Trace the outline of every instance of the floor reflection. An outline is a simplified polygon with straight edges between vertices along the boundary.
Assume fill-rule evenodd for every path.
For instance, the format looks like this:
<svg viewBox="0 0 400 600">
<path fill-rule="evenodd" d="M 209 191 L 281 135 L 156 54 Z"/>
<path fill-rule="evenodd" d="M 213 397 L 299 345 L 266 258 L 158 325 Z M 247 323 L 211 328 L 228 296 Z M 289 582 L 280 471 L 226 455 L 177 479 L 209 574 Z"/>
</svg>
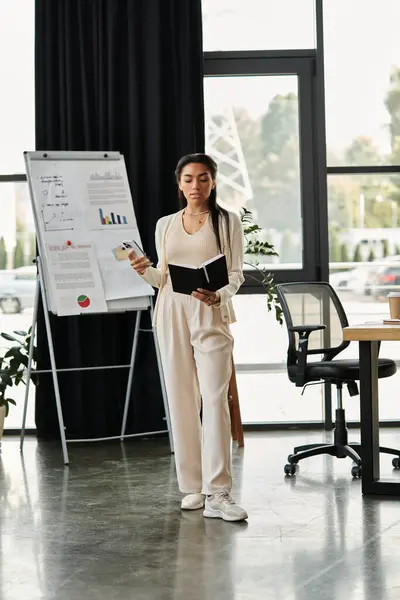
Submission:
<svg viewBox="0 0 400 600">
<path fill-rule="evenodd" d="M 201 511 L 180 513 L 173 459 L 164 440 L 72 446 L 71 468 L 63 467 L 59 444 L 39 444 L 28 438 L 23 456 L 18 452 L 18 441 L 6 439 L 0 459 L 0 512 L 1 600 L 56 600 L 84 599 L 209 600 L 255 599 L 294 600 L 393 600 L 400 583 L 396 555 L 400 527 L 396 500 L 362 499 L 359 481 L 351 480 L 349 462 L 322 456 L 304 461 L 295 479 L 285 479 L 282 468 L 289 448 L 300 442 L 307 443 L 321 438 L 321 433 L 248 434 L 244 450 L 234 450 L 235 496 L 249 511 L 249 523 L 227 523 L 203 518 Z M 385 433 L 385 442 L 393 443 L 396 433 Z"/>
</svg>

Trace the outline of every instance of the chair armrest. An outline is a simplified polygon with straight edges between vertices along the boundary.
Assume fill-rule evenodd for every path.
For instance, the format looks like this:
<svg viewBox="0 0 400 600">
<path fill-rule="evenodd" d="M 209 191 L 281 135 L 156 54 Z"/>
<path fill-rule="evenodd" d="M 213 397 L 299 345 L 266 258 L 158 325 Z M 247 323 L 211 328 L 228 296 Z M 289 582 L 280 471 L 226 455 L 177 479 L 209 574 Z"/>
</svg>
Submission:
<svg viewBox="0 0 400 600">
<path fill-rule="evenodd" d="M 299 334 L 299 347 L 297 353 L 297 360 L 296 379 L 295 383 L 296 387 L 303 387 L 307 383 L 305 375 L 307 363 L 308 345 L 310 334 L 315 331 L 326 329 L 326 325 L 321 324 L 317 325 L 302 325 L 289 328 L 289 331 Z"/>
<path fill-rule="evenodd" d="M 303 333 L 308 333 L 308 336 L 312 333 L 310 332 L 326 329 L 326 325 L 321 324 L 319 325 L 303 325 L 287 328 L 292 332 L 296 332 L 300 334 L 300 333 L 305 332 Z"/>
</svg>

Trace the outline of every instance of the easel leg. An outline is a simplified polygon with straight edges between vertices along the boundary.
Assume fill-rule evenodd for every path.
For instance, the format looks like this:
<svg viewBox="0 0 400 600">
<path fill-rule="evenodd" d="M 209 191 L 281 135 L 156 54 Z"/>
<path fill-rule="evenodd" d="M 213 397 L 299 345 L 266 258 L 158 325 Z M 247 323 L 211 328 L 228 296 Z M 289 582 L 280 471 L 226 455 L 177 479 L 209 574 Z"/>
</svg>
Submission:
<svg viewBox="0 0 400 600">
<path fill-rule="evenodd" d="M 33 354 L 34 342 L 36 330 L 37 317 L 39 300 L 40 287 L 39 276 L 37 275 L 34 300 L 30 343 L 29 345 L 28 360 L 24 406 L 20 440 L 20 451 L 23 452 L 23 447 L 25 434 L 27 410 L 29 397 L 30 382 L 32 369 Z"/>
<path fill-rule="evenodd" d="M 65 465 L 69 465 L 69 460 L 67 448 L 61 402 L 55 358 L 50 322 L 47 302 L 45 290 L 43 284 L 42 272 L 40 263 L 38 258 L 38 263 L 39 277 L 44 313 L 47 337 L 48 342 L 52 374 L 56 403 L 59 424 L 63 455 Z"/>
<path fill-rule="evenodd" d="M 175 452 L 174 451 L 174 446 L 172 434 L 170 416 L 169 409 L 167 392 L 165 384 L 164 375 L 162 365 L 161 356 L 156 331 L 154 327 L 152 327 L 153 337 L 157 360 L 160 382 L 162 392 L 165 415 L 167 426 L 169 438 L 171 453 Z M 150 312 L 151 316 L 151 321 L 153 324 L 154 311 L 153 302 L 151 298 Z"/>
<path fill-rule="evenodd" d="M 123 441 L 125 436 L 128 411 L 130 400 L 133 377 L 136 354 L 138 342 L 138 338 L 140 329 L 140 324 L 142 311 L 138 311 L 137 313 L 134 334 L 131 356 L 129 372 L 126 395 L 121 433 L 121 441 Z"/>
</svg>

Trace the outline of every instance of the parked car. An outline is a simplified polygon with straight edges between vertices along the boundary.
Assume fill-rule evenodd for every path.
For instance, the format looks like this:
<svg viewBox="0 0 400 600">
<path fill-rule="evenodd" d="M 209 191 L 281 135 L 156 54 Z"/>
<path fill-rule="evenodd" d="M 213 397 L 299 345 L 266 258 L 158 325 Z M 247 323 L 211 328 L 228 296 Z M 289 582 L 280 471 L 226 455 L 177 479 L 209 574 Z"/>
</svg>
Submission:
<svg viewBox="0 0 400 600">
<path fill-rule="evenodd" d="M 336 290 L 341 291 L 350 291 L 360 295 L 370 296 L 374 295 L 373 291 L 378 284 L 378 278 L 385 268 L 400 266 L 400 255 L 395 255 L 376 259 L 372 262 L 360 264 L 359 266 L 343 271 L 331 273 L 329 281 Z"/>
<path fill-rule="evenodd" d="M 392 255 L 394 256 L 389 256 L 372 261 L 369 268 L 369 273 L 366 281 L 365 290 L 365 295 L 373 295 L 373 290 L 377 283 L 377 278 L 384 268 L 387 268 L 386 265 L 382 265 L 381 263 L 387 263 L 388 267 L 392 266 L 396 267 L 397 263 L 400 263 L 400 255 Z"/>
<path fill-rule="evenodd" d="M 371 281 L 371 288 L 370 288 L 372 297 L 376 300 L 385 300 L 390 292 L 395 291 L 400 291 L 400 262 L 398 266 L 394 265 L 382 266 L 379 269 L 374 275 L 374 277 Z"/>
<path fill-rule="evenodd" d="M 371 266 L 367 265 L 363 265 L 348 270 L 330 274 L 329 280 L 334 289 L 341 291 L 350 291 L 362 295 L 366 294 L 366 288 Z"/>
<path fill-rule="evenodd" d="M 20 267 L 13 270 L 0 271 L 0 308 L 3 313 L 20 313 L 26 308 L 33 307 L 36 282 L 36 267 L 33 265 L 31 266 Z"/>
<path fill-rule="evenodd" d="M 335 289 L 340 290 L 348 290 L 348 285 L 351 275 L 351 270 L 346 270 L 348 271 L 343 271 L 330 273 L 329 278 L 329 282 Z"/>
</svg>

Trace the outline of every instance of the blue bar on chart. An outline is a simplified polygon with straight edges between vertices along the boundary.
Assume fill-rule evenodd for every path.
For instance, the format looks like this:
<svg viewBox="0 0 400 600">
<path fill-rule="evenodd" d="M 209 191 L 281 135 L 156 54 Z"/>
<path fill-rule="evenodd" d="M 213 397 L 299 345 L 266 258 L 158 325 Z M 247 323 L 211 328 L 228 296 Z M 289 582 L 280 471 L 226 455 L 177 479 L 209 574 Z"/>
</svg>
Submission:
<svg viewBox="0 0 400 600">
<path fill-rule="evenodd" d="M 100 207 L 99 212 L 100 221 L 102 225 L 122 225 L 120 224 L 128 225 L 126 216 L 113 213 L 111 211 L 110 216 L 106 215 L 104 215 L 103 211 Z"/>
</svg>

